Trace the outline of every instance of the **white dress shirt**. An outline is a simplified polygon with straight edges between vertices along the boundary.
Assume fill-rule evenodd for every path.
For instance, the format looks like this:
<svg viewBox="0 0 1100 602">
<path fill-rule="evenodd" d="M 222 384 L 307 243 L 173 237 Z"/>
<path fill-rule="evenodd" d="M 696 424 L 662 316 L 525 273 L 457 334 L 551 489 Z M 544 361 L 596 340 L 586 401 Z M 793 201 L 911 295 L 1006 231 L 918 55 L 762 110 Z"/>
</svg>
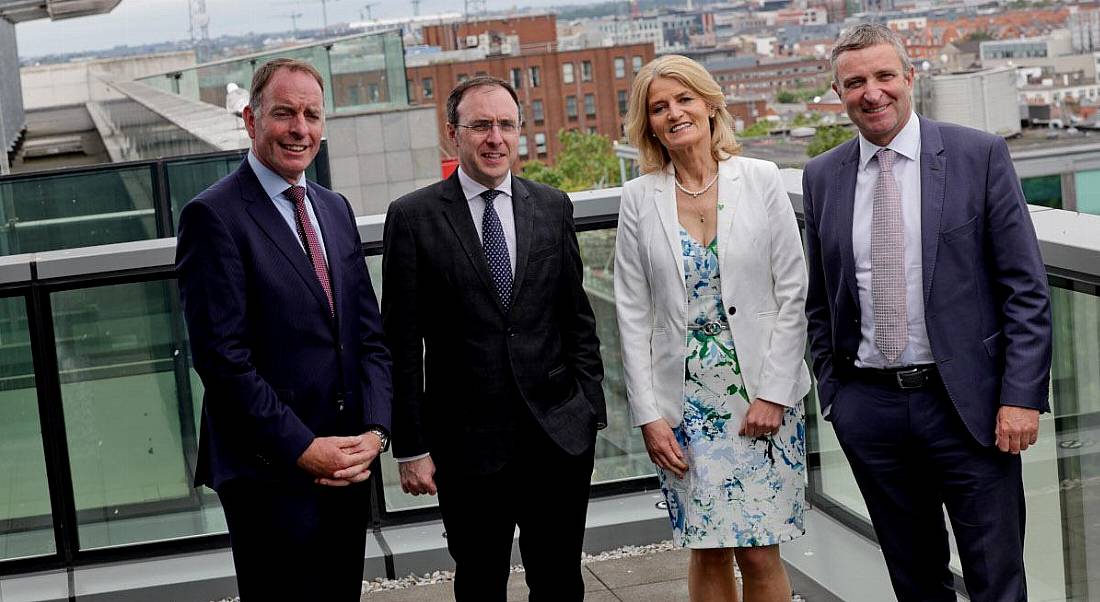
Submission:
<svg viewBox="0 0 1100 602">
<path fill-rule="evenodd" d="M 515 223 L 512 198 L 511 175 L 510 170 L 500 185 L 494 188 L 502 193 L 495 198 L 494 205 L 501 223 L 506 240 L 511 268 L 514 276 L 516 261 L 516 244 Z M 479 238 L 483 242 L 482 222 L 486 205 L 485 201 L 480 195 L 488 188 L 469 177 L 460 166 L 458 170 L 458 176 L 461 187 L 468 203 L 471 216 Z M 394 458 L 399 463 L 405 463 L 429 457 L 429 452 L 413 456 Z"/>
<path fill-rule="evenodd" d="M 503 181 L 495 189 L 503 193 L 496 197 L 493 203 L 502 226 L 508 249 L 510 264 L 514 276 L 516 263 L 516 238 L 511 183 L 511 175 L 510 170 Z M 458 169 L 458 176 L 464 194 L 468 202 L 470 211 L 479 239 L 483 241 L 482 222 L 486 204 L 484 199 L 480 196 L 487 188 L 466 175 L 461 166 Z"/>
<path fill-rule="evenodd" d="M 920 127 L 916 114 L 911 113 L 906 125 L 885 148 L 893 149 L 898 155 L 892 170 L 901 194 L 903 227 L 904 231 L 906 293 L 908 325 L 908 343 L 895 363 L 889 363 L 874 342 L 875 327 L 871 289 L 872 277 L 871 241 L 874 187 L 880 171 L 874 156 L 880 148 L 859 135 L 860 156 L 854 197 L 852 238 L 861 317 L 861 338 L 855 363 L 859 367 L 884 368 L 933 363 L 924 317 L 921 226 Z"/>
</svg>

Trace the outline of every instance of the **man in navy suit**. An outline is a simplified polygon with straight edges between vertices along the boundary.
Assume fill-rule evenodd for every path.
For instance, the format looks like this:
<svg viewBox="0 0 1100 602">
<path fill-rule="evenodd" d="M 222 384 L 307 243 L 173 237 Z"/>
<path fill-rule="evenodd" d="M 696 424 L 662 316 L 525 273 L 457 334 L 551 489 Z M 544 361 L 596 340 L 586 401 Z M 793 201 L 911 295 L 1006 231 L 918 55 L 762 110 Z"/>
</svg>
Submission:
<svg viewBox="0 0 1100 602">
<path fill-rule="evenodd" d="M 1048 287 L 1035 233 L 1005 142 L 999 137 L 918 117 L 910 108 L 914 70 L 899 39 L 883 25 L 861 24 L 842 34 L 832 52 L 834 86 L 860 136 L 811 161 L 805 168 L 803 187 L 810 281 L 807 308 L 810 340 L 822 413 L 832 423 L 866 502 L 899 601 L 955 601 L 943 509 L 946 505 L 960 554 L 967 591 L 972 601 L 1026 601 L 1023 550 L 1025 509 L 1019 453 L 1037 440 L 1039 412 L 1048 411 L 1051 329 Z"/>
<path fill-rule="evenodd" d="M 278 58 L 260 67 L 252 80 L 250 105 L 242 112 L 253 146 L 238 169 L 197 196 L 182 209 L 177 248 L 177 272 L 195 366 L 205 388 L 195 485 L 210 485 L 219 495 L 229 528 L 240 596 L 244 602 L 272 600 L 359 600 L 365 547 L 369 466 L 387 445 L 392 392 L 389 355 L 383 344 L 378 306 L 363 258 L 353 214 L 345 198 L 306 180 L 303 174 L 318 152 L 324 124 L 323 79 L 309 63 Z"/>
</svg>

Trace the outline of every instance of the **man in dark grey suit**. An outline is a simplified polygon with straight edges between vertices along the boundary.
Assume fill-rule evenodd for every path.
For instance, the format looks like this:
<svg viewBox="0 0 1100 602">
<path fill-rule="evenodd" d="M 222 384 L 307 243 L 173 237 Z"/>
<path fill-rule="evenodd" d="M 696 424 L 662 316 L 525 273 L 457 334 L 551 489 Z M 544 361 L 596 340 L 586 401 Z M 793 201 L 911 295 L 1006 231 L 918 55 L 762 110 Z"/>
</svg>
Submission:
<svg viewBox="0 0 1100 602">
<path fill-rule="evenodd" d="M 582 287 L 582 268 L 569 198 L 561 191 L 511 175 L 521 126 L 516 93 L 505 80 L 477 76 L 453 89 L 447 102 L 448 134 L 459 153 L 460 167 L 450 178 L 402 197 L 390 206 L 385 227 L 383 277 L 383 325 L 394 356 L 394 448 L 404 490 L 414 495 L 438 493 L 449 549 L 457 565 L 457 600 L 504 601 L 511 546 L 516 525 L 520 527 L 520 547 L 532 600 L 582 600 L 583 586 L 579 564 L 597 429 L 606 425 L 599 346 L 592 309 Z"/>
</svg>

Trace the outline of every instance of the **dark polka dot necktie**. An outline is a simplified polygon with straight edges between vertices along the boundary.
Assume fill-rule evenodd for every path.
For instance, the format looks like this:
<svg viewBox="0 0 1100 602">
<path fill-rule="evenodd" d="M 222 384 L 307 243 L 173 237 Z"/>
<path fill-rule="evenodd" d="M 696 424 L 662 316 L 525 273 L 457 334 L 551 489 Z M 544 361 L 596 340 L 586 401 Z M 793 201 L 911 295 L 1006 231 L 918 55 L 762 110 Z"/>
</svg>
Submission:
<svg viewBox="0 0 1100 602">
<path fill-rule="evenodd" d="M 495 199 L 502 193 L 498 190 L 490 189 L 481 193 L 481 197 L 485 200 L 485 208 L 482 221 L 482 241 L 486 257 L 498 296 L 506 313 L 510 310 L 512 286 L 512 270 L 509 257 L 509 252 L 502 225 L 493 203 Z"/>
</svg>

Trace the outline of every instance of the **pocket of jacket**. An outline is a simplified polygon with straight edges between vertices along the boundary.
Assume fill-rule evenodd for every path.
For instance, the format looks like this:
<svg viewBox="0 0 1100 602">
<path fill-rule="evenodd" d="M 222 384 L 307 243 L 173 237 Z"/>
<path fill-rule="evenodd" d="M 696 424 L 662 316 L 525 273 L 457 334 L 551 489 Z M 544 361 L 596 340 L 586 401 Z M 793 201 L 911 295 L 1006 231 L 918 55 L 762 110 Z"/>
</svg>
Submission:
<svg viewBox="0 0 1100 602">
<path fill-rule="evenodd" d="M 765 319 L 770 317 L 774 317 L 778 315 L 778 310 L 759 312 L 756 315 L 756 319 Z"/>
<path fill-rule="evenodd" d="M 944 242 L 950 243 L 960 239 L 967 238 L 975 229 L 977 222 L 977 216 L 975 216 L 962 225 L 943 232 L 942 235 Z"/>
</svg>

